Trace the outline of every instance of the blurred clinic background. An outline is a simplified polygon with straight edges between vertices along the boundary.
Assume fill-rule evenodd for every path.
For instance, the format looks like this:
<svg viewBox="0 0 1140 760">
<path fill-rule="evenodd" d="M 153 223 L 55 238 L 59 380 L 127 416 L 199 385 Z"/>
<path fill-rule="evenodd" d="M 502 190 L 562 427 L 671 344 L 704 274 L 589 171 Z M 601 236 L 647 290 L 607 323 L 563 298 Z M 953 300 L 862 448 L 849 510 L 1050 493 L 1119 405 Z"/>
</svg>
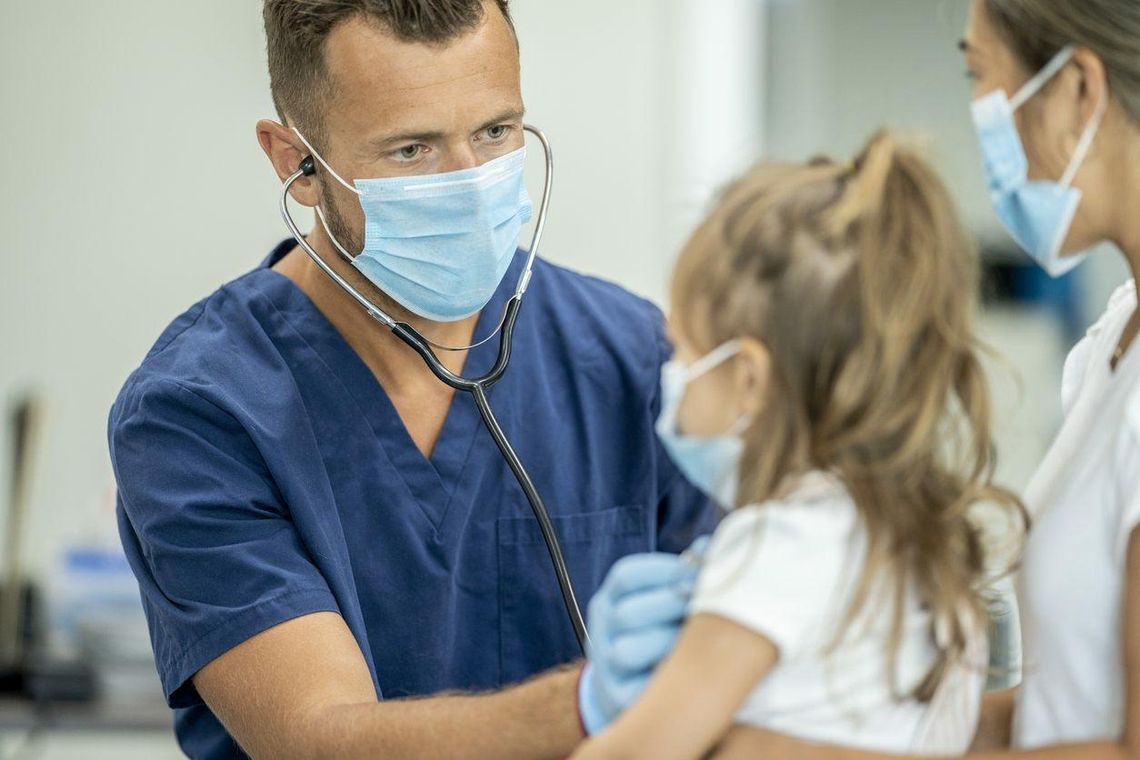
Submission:
<svg viewBox="0 0 1140 760">
<path fill-rule="evenodd" d="M 166 758 L 178 756 L 153 668 L 137 591 L 121 555 L 114 518 L 114 485 L 104 438 L 108 408 L 125 378 L 171 319 L 224 282 L 252 268 L 286 233 L 276 210 L 280 185 L 254 139 L 255 120 L 272 115 L 258 0 L 57 0 L 49 2 L 0 1 L 0 136 L 3 147 L 0 217 L 5 235 L 0 273 L 0 394 L 5 418 L 0 453 L 0 565 L 7 588 L 32 587 L 39 611 L 32 623 L 40 675 L 30 687 L 38 701 L 0 697 L 0 757 Z M 879 126 L 895 127 L 925 143 L 944 172 L 983 250 L 987 267 L 984 334 L 1002 356 L 990 363 L 1000 417 L 1001 472 L 1009 485 L 1023 487 L 1059 422 L 1058 384 L 1064 353 L 1100 310 L 1126 271 L 1112 256 L 1098 256 L 1066 280 L 1048 283 L 1017 254 L 988 209 L 968 113 L 969 86 L 956 46 L 964 27 L 968 0 L 513 0 L 529 119 L 549 132 L 558 165 L 544 255 L 559 263 L 611 279 L 664 305 L 667 276 L 677 249 L 719 185 L 760 157 L 801 159 L 820 152 L 847 158 Z M 27 595 L 5 594 L 0 623 L 6 636 Z"/>
</svg>

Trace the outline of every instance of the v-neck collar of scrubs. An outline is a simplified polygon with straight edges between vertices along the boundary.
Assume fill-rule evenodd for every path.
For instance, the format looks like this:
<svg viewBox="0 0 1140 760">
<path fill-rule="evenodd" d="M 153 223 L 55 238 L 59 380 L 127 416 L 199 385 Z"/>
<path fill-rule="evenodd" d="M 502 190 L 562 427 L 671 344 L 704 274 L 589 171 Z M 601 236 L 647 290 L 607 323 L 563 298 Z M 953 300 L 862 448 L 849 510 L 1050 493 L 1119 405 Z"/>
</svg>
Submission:
<svg viewBox="0 0 1140 760">
<path fill-rule="evenodd" d="M 285 241 L 267 257 L 258 273 L 259 289 L 272 300 L 288 321 L 338 378 L 379 441 L 381 447 L 417 502 L 438 531 L 443 523 L 481 426 L 478 410 L 465 392 L 455 392 L 438 439 L 430 457 L 425 457 L 416 445 L 387 393 L 361 358 L 303 290 L 296 283 L 271 267 L 293 248 L 292 241 Z M 514 289 L 526 256 L 520 250 L 491 300 L 478 316 L 473 340 L 481 340 L 495 328 Z M 495 338 L 469 350 L 463 369 L 464 376 L 480 376 L 492 367 L 498 353 L 499 339 Z M 374 330 L 388 329 L 377 323 Z"/>
</svg>

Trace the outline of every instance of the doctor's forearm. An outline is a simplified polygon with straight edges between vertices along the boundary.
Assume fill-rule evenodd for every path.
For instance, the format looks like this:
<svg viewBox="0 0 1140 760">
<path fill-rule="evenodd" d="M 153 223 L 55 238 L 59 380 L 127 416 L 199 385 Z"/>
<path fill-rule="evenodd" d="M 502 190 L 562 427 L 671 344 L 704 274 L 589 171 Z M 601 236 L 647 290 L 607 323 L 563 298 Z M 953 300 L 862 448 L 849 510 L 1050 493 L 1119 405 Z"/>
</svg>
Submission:
<svg viewBox="0 0 1140 760">
<path fill-rule="evenodd" d="M 582 739 L 576 708 L 577 668 L 545 674 L 523 684 L 497 693 L 470 696 L 458 695 L 330 707 L 311 714 L 312 739 L 319 733 L 317 756 L 342 758 L 389 757 L 396 758 L 429 757 L 445 760 L 462 760 L 493 757 L 505 760 L 535 760 L 567 757 Z"/>
<path fill-rule="evenodd" d="M 538 760 L 568 756 L 581 739 L 577 713 L 577 666 L 550 673 L 497 693 L 467 696 L 457 695 L 379 702 L 365 659 L 343 619 L 334 613 L 319 613 L 297 618 L 260 633 L 209 663 L 193 679 L 199 693 L 228 731 L 252 757 L 279 760 L 295 758 L 441 758 L 451 760 L 494 757 L 509 760 Z"/>
</svg>

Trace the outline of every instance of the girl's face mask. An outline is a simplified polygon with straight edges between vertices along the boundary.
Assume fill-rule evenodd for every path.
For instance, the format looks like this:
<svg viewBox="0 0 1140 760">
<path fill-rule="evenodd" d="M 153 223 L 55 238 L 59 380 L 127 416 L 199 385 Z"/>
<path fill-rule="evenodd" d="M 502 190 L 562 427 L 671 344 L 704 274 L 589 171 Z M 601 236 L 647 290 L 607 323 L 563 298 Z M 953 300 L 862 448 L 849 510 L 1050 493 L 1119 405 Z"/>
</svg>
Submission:
<svg viewBox="0 0 1140 760">
<path fill-rule="evenodd" d="M 735 508 L 739 483 L 740 463 L 745 445 L 741 437 L 752 421 L 747 417 L 742 417 L 725 433 L 713 436 L 693 436 L 682 433 L 678 428 L 678 416 L 687 386 L 741 352 L 739 341 L 734 340 L 724 344 L 690 365 L 686 365 L 674 359 L 662 366 L 662 407 L 656 426 L 656 432 L 668 454 L 686 479 L 725 509 Z"/>
</svg>

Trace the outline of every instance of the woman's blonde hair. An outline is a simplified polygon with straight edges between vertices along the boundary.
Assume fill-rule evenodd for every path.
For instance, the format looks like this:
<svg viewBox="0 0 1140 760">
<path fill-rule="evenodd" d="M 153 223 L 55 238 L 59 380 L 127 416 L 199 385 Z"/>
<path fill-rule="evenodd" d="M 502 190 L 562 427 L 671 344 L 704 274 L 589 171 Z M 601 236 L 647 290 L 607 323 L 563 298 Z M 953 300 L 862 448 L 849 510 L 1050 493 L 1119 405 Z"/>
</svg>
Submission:
<svg viewBox="0 0 1140 760">
<path fill-rule="evenodd" d="M 1140 122 L 1140 0 L 984 0 L 983 7 L 988 17 L 1027 71 L 1034 72 L 1043 68 L 1054 55 L 1068 44 L 1086 47 L 1101 57 L 1106 69 L 1110 92 L 1134 121 Z"/>
<path fill-rule="evenodd" d="M 857 505 L 868 534 L 868 561 L 844 628 L 856 619 L 882 577 L 890 577 L 894 607 L 890 654 L 891 678 L 902 635 L 903 597 L 914 588 L 944 630 L 938 638 L 941 657 L 914 695 L 929 700 L 949 663 L 962 657 L 984 611 L 979 593 L 986 569 L 982 537 L 968 513 L 979 501 L 1000 505 L 1023 515 L 1017 496 L 992 484 L 995 456 L 991 436 L 991 407 L 973 328 L 979 269 L 974 249 L 937 174 L 915 153 L 901 147 L 887 133 L 878 133 L 850 165 L 819 158 L 807 164 L 762 164 L 731 186 L 686 245 L 676 267 L 673 284 L 674 325 L 696 348 L 708 350 L 730 339 L 751 337 L 766 346 L 772 369 L 764 408 L 747 431 L 739 503 L 760 503 L 778 496 L 791 478 L 817 469 L 840 475 Z"/>
</svg>

